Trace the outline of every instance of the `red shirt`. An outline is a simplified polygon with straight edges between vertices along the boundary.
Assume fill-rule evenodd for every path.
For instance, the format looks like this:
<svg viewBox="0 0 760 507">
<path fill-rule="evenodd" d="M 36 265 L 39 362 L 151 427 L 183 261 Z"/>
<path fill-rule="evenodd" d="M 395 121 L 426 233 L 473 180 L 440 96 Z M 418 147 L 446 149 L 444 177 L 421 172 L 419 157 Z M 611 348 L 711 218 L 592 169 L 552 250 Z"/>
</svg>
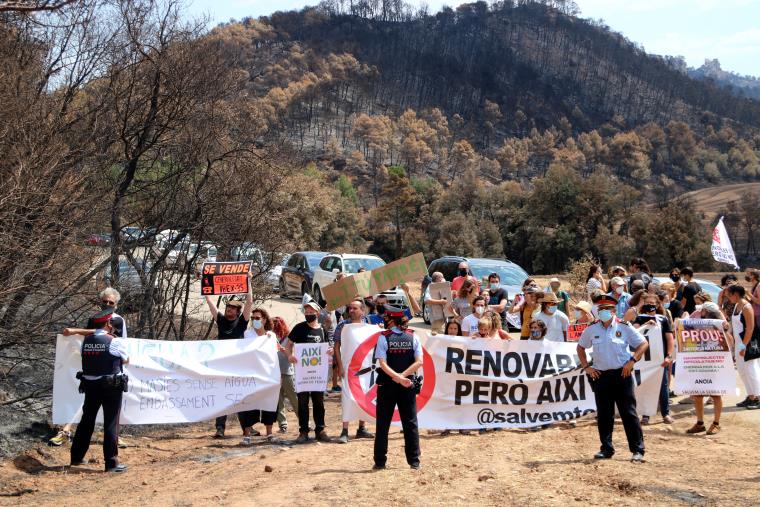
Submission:
<svg viewBox="0 0 760 507">
<path fill-rule="evenodd" d="M 456 292 L 460 289 L 464 282 L 466 278 L 470 279 L 475 284 L 478 289 L 478 294 L 480 291 L 480 287 L 478 281 L 475 277 L 469 275 L 465 277 L 458 276 L 453 279 L 451 286 L 452 291 Z"/>
</svg>

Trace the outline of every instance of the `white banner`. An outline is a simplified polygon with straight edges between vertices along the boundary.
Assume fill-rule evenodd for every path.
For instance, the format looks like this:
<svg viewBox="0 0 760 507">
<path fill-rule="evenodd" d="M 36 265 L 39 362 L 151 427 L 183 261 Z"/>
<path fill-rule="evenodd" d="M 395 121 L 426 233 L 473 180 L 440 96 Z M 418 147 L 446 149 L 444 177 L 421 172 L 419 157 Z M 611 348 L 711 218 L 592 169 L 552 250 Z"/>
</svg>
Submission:
<svg viewBox="0 0 760 507">
<path fill-rule="evenodd" d="M 120 422 L 124 424 L 148 424 L 198 422 L 241 411 L 258 409 L 276 411 L 280 387 L 280 375 L 275 338 L 266 336 L 252 338 L 208 341 L 165 341 L 125 338 L 130 362 L 124 366 L 124 371 L 129 377 L 129 391 L 124 394 Z M 53 395 L 53 424 L 79 422 L 84 395 L 78 391 L 79 381 L 74 377 L 81 368 L 81 336 L 66 337 L 59 335 L 57 339 Z"/>
<path fill-rule="evenodd" d="M 325 392 L 327 387 L 329 375 L 329 357 L 327 353 L 330 347 L 329 343 L 299 343 L 294 345 L 294 355 L 297 361 L 295 364 L 295 384 L 297 393 L 304 392 Z"/>
<path fill-rule="evenodd" d="M 727 231 L 723 222 L 723 217 L 721 216 L 718 223 L 714 229 L 713 233 L 711 250 L 713 258 L 717 261 L 734 266 L 738 270 L 739 268 Z"/>
<path fill-rule="evenodd" d="M 649 347 L 641 360 L 634 366 L 634 373 L 636 381 L 636 387 L 635 391 L 637 402 L 637 412 L 639 416 L 654 416 L 657 412 L 661 385 L 665 371 L 661 365 L 664 360 L 664 353 L 662 329 L 659 325 L 643 325 L 637 329 L 648 341 Z M 645 376 L 644 371 L 659 364 L 660 369 L 655 371 Z"/>
<path fill-rule="evenodd" d="M 435 429 L 468 429 L 496 427 L 524 428 L 560 421 L 572 420 L 595 411 L 594 396 L 586 375 L 579 369 L 575 343 L 561 343 L 546 341 L 495 340 L 425 334 L 416 333 L 424 348 L 423 366 L 419 372 L 424 378 L 422 390 L 417 397 L 418 419 L 420 428 Z M 343 420 L 374 420 L 377 388 L 375 381 L 379 365 L 374 356 L 374 349 L 381 330 L 374 326 L 347 323 L 341 334 L 341 355 L 346 376 L 342 392 Z M 636 379 L 641 381 L 640 400 L 657 399 L 662 372 L 659 361 L 644 358 L 637 365 Z M 398 414 L 394 414 L 394 421 L 398 421 Z"/>
<path fill-rule="evenodd" d="M 678 322 L 676 341 L 679 349 L 674 386 L 675 392 L 688 395 L 736 395 L 736 379 L 733 360 L 723 328 L 723 321 L 716 319 L 686 319 Z"/>
</svg>

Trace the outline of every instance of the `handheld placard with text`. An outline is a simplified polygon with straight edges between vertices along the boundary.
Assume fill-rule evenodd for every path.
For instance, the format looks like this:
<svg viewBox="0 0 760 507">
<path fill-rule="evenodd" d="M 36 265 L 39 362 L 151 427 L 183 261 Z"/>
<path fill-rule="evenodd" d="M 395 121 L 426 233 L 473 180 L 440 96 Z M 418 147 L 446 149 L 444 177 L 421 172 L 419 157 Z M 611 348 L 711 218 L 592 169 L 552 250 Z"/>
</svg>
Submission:
<svg viewBox="0 0 760 507">
<path fill-rule="evenodd" d="M 251 261 L 240 261 L 238 262 L 210 262 L 204 263 L 202 267 L 201 290 L 201 294 L 205 296 L 218 295 L 245 294 L 249 292 L 249 279 L 252 263 Z"/>
</svg>

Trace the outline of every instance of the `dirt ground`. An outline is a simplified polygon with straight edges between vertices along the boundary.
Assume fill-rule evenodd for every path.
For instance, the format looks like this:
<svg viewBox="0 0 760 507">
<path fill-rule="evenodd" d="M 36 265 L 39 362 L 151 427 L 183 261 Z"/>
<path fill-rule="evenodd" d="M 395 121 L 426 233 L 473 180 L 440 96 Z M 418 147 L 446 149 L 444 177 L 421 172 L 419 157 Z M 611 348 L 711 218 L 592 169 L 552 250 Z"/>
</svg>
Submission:
<svg viewBox="0 0 760 507">
<path fill-rule="evenodd" d="M 676 423 L 670 426 L 655 420 L 645 430 L 646 462 L 632 465 L 621 425 L 616 425 L 615 440 L 618 452 L 612 460 L 598 462 L 590 458 L 599 446 L 593 418 L 581 421 L 575 429 L 562 425 L 537 432 L 511 430 L 471 436 L 455 434 L 447 437 L 422 433 L 422 470 L 410 470 L 403 459 L 403 439 L 396 428 L 391 430 L 388 470 L 372 472 L 372 440 L 351 440 L 348 445 L 315 443 L 292 445 L 296 434 L 295 414 L 289 412 L 290 428 L 282 445 L 269 445 L 260 436 L 252 447 L 238 446 L 240 431 L 233 417 L 228 423 L 228 438 L 220 441 L 211 438 L 213 422 L 155 429 L 138 436 L 128 426 L 123 432 L 130 446 L 120 451 L 121 460 L 131 466 L 126 474 L 103 477 L 100 442 L 94 443 L 87 457 L 99 463 L 67 469 L 69 447 L 53 448 L 43 444 L 0 466 L 0 505 L 251 505 L 344 505 L 351 504 L 382 505 L 393 504 L 452 505 L 466 502 L 484 505 L 645 504 L 757 505 L 756 483 L 760 478 L 759 450 L 760 440 L 760 413 L 729 407 L 722 420 L 723 431 L 715 436 L 690 436 L 683 433 L 694 422 L 693 405 L 674 405 Z M 328 430 L 333 437 L 339 433 L 340 410 L 339 395 L 332 395 L 327 400 Z"/>
</svg>

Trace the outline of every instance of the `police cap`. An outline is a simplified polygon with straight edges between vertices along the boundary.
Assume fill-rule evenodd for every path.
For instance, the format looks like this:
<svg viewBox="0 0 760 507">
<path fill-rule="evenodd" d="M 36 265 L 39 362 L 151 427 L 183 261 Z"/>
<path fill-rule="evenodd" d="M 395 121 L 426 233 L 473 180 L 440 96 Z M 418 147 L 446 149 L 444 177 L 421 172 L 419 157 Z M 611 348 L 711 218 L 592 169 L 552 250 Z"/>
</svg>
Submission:
<svg viewBox="0 0 760 507">
<path fill-rule="evenodd" d="M 95 314 L 92 318 L 92 322 L 96 325 L 104 324 L 111 320 L 113 313 L 113 309 L 109 308 L 102 310 Z"/>
</svg>

